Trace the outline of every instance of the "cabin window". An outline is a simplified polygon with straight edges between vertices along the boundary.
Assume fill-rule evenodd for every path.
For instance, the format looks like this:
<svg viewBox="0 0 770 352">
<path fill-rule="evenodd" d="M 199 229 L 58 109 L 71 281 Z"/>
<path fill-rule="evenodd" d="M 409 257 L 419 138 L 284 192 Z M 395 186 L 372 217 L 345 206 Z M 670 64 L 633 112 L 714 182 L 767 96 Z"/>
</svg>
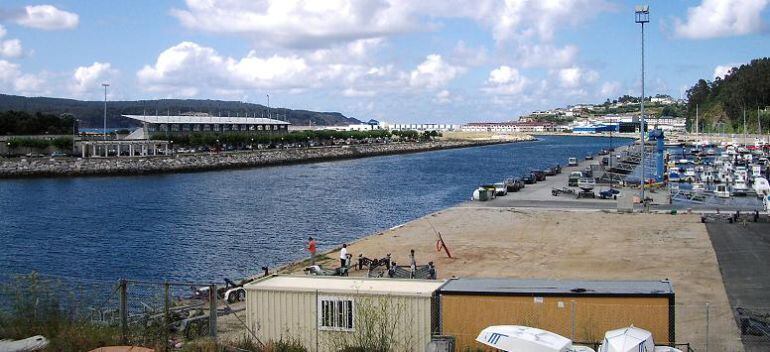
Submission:
<svg viewBox="0 0 770 352">
<path fill-rule="evenodd" d="M 353 331 L 354 327 L 354 306 L 353 299 L 328 297 L 319 297 L 319 301 L 318 308 L 320 311 L 318 324 L 320 329 L 327 330 Z"/>
</svg>

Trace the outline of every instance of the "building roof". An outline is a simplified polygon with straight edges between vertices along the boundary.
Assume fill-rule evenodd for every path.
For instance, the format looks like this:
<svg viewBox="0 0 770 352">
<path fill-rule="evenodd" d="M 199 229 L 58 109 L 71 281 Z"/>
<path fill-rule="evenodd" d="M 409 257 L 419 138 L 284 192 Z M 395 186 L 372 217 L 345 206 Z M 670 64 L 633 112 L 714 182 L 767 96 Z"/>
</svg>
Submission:
<svg viewBox="0 0 770 352">
<path fill-rule="evenodd" d="M 140 115 L 122 115 L 122 116 L 143 122 L 152 123 L 172 123 L 195 124 L 238 124 L 255 125 L 260 124 L 283 125 L 290 125 L 289 122 L 274 119 L 264 118 L 238 117 L 199 116 L 188 116 L 184 115 L 180 116 L 162 116 Z"/>
<path fill-rule="evenodd" d="M 345 294 L 375 294 L 430 297 L 445 282 L 434 280 L 408 280 L 373 278 L 347 277 L 301 276 L 274 276 L 267 279 L 245 285 L 246 290 L 294 291 Z"/>
<path fill-rule="evenodd" d="M 669 296 L 674 294 L 673 288 L 670 282 L 665 280 L 656 281 L 652 280 L 633 280 L 611 281 L 587 280 L 554 280 L 485 278 L 462 278 L 449 281 L 438 291 L 443 294 L 465 294 L 530 296 L 534 295 L 543 296 L 663 296 Z"/>
</svg>

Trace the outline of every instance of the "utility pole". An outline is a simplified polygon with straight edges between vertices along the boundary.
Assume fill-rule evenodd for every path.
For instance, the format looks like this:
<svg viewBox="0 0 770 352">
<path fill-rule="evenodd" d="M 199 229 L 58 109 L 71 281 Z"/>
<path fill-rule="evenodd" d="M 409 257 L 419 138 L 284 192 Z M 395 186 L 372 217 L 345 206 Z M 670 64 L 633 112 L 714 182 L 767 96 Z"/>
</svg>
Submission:
<svg viewBox="0 0 770 352">
<path fill-rule="evenodd" d="M 699 106 L 700 105 L 696 104 L 696 115 L 695 130 L 695 134 L 698 135 L 699 131 Z"/>
<path fill-rule="evenodd" d="M 635 7 L 635 22 L 641 24 L 641 104 L 640 108 L 641 112 L 640 123 L 641 149 L 641 159 L 640 163 L 641 167 L 641 200 L 644 205 L 645 193 L 645 152 L 645 114 L 644 110 L 645 90 L 645 76 L 644 43 L 644 24 L 649 22 L 649 5 L 639 5 Z"/>
<path fill-rule="evenodd" d="M 107 88 L 111 85 L 108 83 L 101 83 L 104 88 L 104 100 L 103 129 L 103 138 L 106 142 L 107 138 Z"/>
</svg>

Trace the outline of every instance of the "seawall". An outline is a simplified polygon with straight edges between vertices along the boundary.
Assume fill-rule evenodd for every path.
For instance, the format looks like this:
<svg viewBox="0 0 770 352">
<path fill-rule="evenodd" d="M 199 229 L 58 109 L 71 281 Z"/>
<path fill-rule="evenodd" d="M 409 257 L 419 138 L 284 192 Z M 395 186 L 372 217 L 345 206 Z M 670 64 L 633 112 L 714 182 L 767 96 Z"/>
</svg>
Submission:
<svg viewBox="0 0 770 352">
<path fill-rule="evenodd" d="M 409 153 L 507 143 L 535 139 L 527 135 L 514 140 L 455 141 L 454 140 L 412 143 L 371 144 L 328 147 L 265 150 L 254 152 L 242 152 L 215 154 L 180 155 L 149 157 L 71 158 L 20 158 L 0 160 L 0 178 L 61 177 L 84 176 L 135 175 L 182 172 L 246 168 L 367 157 L 372 156 Z"/>
</svg>

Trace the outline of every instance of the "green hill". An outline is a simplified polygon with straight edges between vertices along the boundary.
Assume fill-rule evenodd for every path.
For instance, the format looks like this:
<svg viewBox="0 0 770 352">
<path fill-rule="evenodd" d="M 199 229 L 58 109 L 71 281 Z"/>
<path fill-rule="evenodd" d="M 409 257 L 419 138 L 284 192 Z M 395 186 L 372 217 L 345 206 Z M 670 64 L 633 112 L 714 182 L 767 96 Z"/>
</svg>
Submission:
<svg viewBox="0 0 770 352">
<path fill-rule="evenodd" d="M 267 116 L 267 107 L 258 104 L 244 103 L 235 101 L 205 100 L 160 99 L 159 100 L 121 101 L 109 101 L 107 111 L 109 128 L 124 128 L 138 126 L 131 120 L 120 116 L 124 114 L 132 114 L 136 115 L 157 113 L 161 115 L 197 112 L 209 113 L 215 116 L 227 116 L 246 115 Z M 9 110 L 58 115 L 71 115 L 80 120 L 80 128 L 100 128 L 103 123 L 103 110 L 104 106 L 102 101 L 84 101 L 69 99 L 42 97 L 29 97 L 0 94 L 0 112 Z M 278 108 L 270 108 L 271 115 L 296 125 L 307 125 L 312 121 L 312 125 L 343 125 L 361 123 L 357 119 L 347 117 L 337 112 L 319 112 Z"/>
<path fill-rule="evenodd" d="M 718 132 L 723 130 L 729 133 L 743 131 L 743 114 L 745 109 L 746 113 L 747 129 L 749 133 L 756 133 L 758 124 L 757 117 L 758 113 L 761 120 L 762 130 L 766 132 L 770 126 L 770 71 L 770 58 L 761 58 L 732 69 L 724 78 L 717 78 L 713 81 L 700 80 L 687 91 L 688 103 L 687 109 L 688 125 L 694 124 L 697 105 L 699 112 L 699 130 L 705 132 Z"/>
</svg>

